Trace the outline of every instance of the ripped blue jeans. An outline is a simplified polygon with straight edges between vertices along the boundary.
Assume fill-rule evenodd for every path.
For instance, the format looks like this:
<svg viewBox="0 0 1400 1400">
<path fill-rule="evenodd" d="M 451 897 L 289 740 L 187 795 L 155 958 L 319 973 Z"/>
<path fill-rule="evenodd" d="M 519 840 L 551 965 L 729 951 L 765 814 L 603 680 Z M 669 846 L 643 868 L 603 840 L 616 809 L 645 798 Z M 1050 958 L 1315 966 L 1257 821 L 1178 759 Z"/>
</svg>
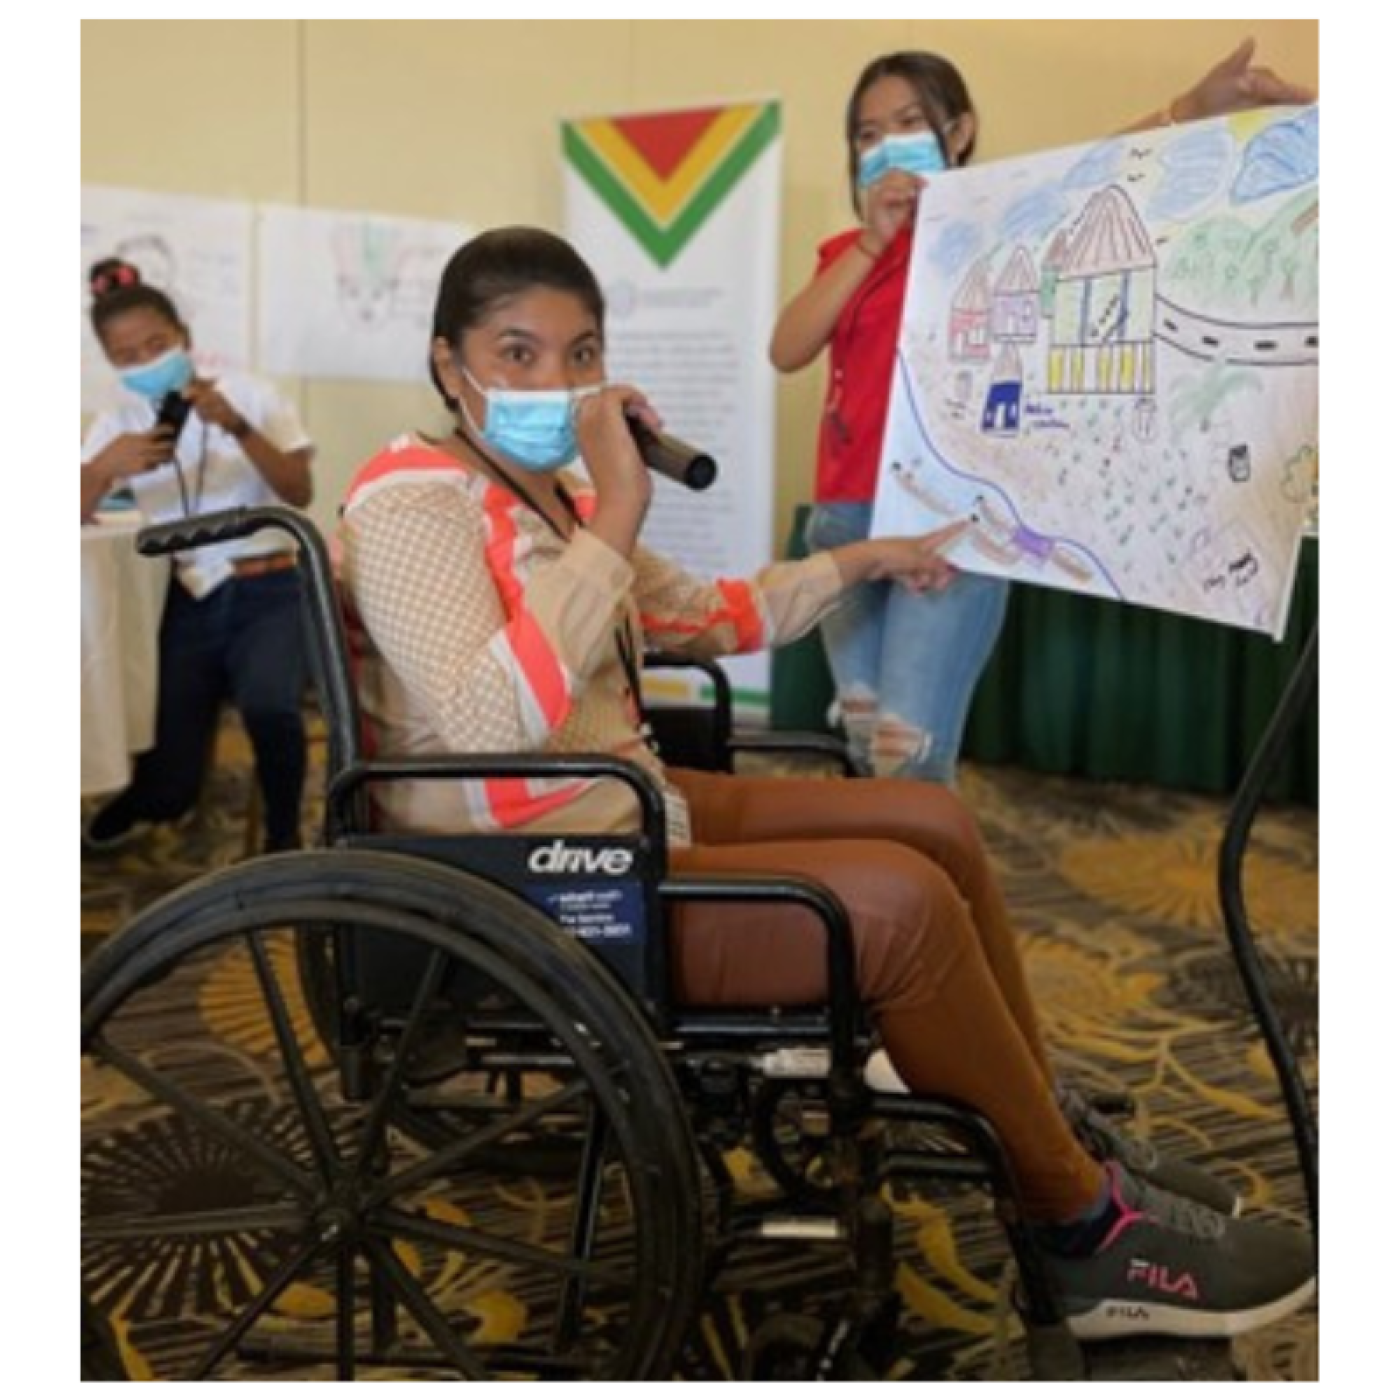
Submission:
<svg viewBox="0 0 1400 1400">
<path fill-rule="evenodd" d="M 962 572 L 945 591 L 915 595 L 897 583 L 864 584 L 852 590 L 843 605 L 820 624 L 824 648 L 836 685 L 839 716 L 860 769 L 875 776 L 917 778 L 953 786 L 962 737 L 973 694 L 1003 625 L 1010 586 L 1006 580 Z M 868 538 L 872 506 L 841 503 L 814 506 L 807 523 L 806 542 L 811 552 Z"/>
</svg>

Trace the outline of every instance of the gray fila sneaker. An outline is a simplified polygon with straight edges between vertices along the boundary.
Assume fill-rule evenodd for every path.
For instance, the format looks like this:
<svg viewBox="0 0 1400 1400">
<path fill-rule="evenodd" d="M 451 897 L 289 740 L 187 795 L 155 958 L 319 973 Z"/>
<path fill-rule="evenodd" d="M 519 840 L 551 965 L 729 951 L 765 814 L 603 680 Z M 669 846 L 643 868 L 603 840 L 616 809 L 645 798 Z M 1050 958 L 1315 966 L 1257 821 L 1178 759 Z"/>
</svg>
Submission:
<svg viewBox="0 0 1400 1400">
<path fill-rule="evenodd" d="M 1138 1180 L 1116 1162 L 1107 1165 L 1117 1217 L 1096 1249 L 1081 1258 L 1045 1251 L 1046 1267 L 1058 1284 L 1071 1331 L 1083 1341 L 1147 1334 L 1205 1338 L 1230 1338 L 1272 1323 L 1297 1310 L 1316 1293 L 1316 1268 L 1312 1241 L 1306 1233 L 1288 1226 L 1231 1218 Z"/>
<path fill-rule="evenodd" d="M 1203 1205 L 1224 1215 L 1233 1216 L 1240 1214 L 1241 1201 L 1234 1189 L 1219 1178 L 1185 1160 L 1162 1152 L 1149 1139 L 1128 1132 L 1098 1110 L 1077 1090 L 1063 1086 L 1056 1092 L 1062 1113 L 1086 1149 L 1101 1162 L 1116 1161 L 1137 1177 L 1161 1190 Z"/>
</svg>

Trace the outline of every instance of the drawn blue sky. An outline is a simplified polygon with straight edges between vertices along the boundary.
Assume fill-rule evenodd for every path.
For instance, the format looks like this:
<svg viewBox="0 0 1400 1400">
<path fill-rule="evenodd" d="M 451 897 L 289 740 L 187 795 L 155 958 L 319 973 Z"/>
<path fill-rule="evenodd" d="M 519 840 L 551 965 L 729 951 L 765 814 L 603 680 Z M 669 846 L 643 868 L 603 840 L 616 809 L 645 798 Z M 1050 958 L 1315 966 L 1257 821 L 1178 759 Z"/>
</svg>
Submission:
<svg viewBox="0 0 1400 1400">
<path fill-rule="evenodd" d="M 1070 214 L 1070 203 L 1058 188 L 1046 186 L 1019 197 L 1007 209 L 1002 219 L 999 232 L 1002 239 L 1011 242 L 1034 242 L 1046 236 Z"/>
<path fill-rule="evenodd" d="M 1184 221 L 1205 208 L 1222 193 L 1234 163 L 1235 145 L 1228 131 L 1220 125 L 1212 124 L 1206 127 L 1188 131 L 1163 149 L 1159 158 L 1162 171 L 1162 178 L 1147 207 L 1148 217 L 1161 221 Z"/>
<path fill-rule="evenodd" d="M 930 264 L 942 274 L 950 277 L 958 274 L 975 260 L 982 250 L 983 237 L 981 229 L 972 221 L 960 220 L 942 229 L 928 255 Z"/>
<path fill-rule="evenodd" d="M 1125 144 L 1117 139 L 1093 146 L 1066 174 L 1061 183 L 1065 190 L 1093 188 L 1114 182 L 1122 172 L 1125 156 Z"/>
<path fill-rule="evenodd" d="M 1236 203 L 1245 203 L 1309 184 L 1317 180 L 1319 173 L 1319 125 L 1318 108 L 1313 105 L 1289 120 L 1276 123 L 1249 142 L 1242 156 L 1240 170 L 1231 193 Z"/>
</svg>

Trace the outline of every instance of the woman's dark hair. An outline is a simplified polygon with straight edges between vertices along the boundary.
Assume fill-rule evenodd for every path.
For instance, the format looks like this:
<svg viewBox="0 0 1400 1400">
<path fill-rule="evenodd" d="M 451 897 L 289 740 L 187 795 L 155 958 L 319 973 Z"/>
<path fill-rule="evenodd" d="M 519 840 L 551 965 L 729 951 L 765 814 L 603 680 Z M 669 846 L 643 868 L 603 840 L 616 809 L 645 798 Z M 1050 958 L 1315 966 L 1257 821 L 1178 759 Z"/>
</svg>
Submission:
<svg viewBox="0 0 1400 1400">
<path fill-rule="evenodd" d="M 134 265 L 117 258 L 107 258 L 93 265 L 89 272 L 89 286 L 93 301 L 90 313 L 91 326 L 99 340 L 105 343 L 104 331 L 110 321 L 129 311 L 145 308 L 156 312 L 184 332 L 186 328 L 173 302 L 162 290 L 142 283 L 140 272 Z"/>
<path fill-rule="evenodd" d="M 604 320 L 603 293 L 590 267 L 568 242 L 546 231 L 532 227 L 516 226 L 490 230 L 469 241 L 453 255 L 442 274 L 433 320 L 432 335 L 456 347 L 466 332 L 483 321 L 497 305 L 533 288 L 543 286 L 575 294 L 597 321 L 601 332 Z M 449 408 L 453 405 L 438 376 L 430 354 L 429 370 L 433 383 Z"/>
<path fill-rule="evenodd" d="M 861 73 L 848 101 L 845 124 L 852 201 L 859 216 L 860 210 L 858 177 L 860 156 L 856 145 L 861 101 L 868 89 L 885 76 L 901 77 L 911 85 L 930 127 L 942 144 L 941 128 L 951 121 L 975 112 L 967 85 L 961 74 L 948 60 L 930 52 L 905 51 L 886 55 L 872 61 Z M 957 159 L 957 164 L 965 164 L 972 157 L 976 137 Z"/>
</svg>

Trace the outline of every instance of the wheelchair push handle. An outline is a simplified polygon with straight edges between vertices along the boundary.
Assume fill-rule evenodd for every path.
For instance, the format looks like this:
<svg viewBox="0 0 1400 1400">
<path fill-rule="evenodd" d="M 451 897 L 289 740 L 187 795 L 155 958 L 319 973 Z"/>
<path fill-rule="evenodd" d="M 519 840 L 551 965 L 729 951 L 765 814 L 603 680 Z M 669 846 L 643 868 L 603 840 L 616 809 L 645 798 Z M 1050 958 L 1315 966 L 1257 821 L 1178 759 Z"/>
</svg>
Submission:
<svg viewBox="0 0 1400 1400">
<path fill-rule="evenodd" d="M 306 519 L 288 508 L 269 506 L 265 507 L 243 507 L 146 526 L 137 535 L 137 549 L 142 555 L 155 556 L 240 539 L 265 528 L 279 528 L 293 535 L 303 548 L 309 547 L 310 531 Z"/>
<path fill-rule="evenodd" d="M 237 508 L 144 527 L 137 535 L 136 548 L 142 555 L 157 556 L 241 539 L 264 529 L 276 529 L 293 537 L 301 550 L 300 567 L 306 587 L 304 602 L 310 626 L 313 674 L 328 727 L 330 772 L 338 771 L 358 755 L 359 736 L 356 704 L 350 680 L 350 663 L 340 621 L 331 562 L 325 542 L 310 519 L 289 507 L 271 505 Z"/>
</svg>

